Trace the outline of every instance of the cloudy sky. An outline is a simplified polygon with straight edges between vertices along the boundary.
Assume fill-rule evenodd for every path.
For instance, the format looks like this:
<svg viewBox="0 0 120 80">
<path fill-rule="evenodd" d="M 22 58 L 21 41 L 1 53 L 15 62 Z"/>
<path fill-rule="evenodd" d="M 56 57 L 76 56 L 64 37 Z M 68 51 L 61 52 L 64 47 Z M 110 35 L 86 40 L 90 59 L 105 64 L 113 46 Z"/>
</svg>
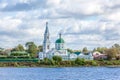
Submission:
<svg viewBox="0 0 120 80">
<path fill-rule="evenodd" d="M 66 43 L 66 48 L 80 49 L 86 46 L 90 49 L 92 49 L 95 47 L 101 46 L 102 47 L 106 46 L 108 47 L 114 44 L 115 43 L 119 43 L 120 45 L 120 0 L 0 0 L 0 47 L 8 48 L 16 46 L 18 44 L 24 44 L 29 41 L 33 41 L 38 45 L 42 44 L 43 40 L 43 36 L 45 28 L 45 24 L 48 20 L 51 42 L 53 48 L 55 40 L 58 38 L 59 31 L 60 32 L 64 35 L 62 35 Z"/>
</svg>

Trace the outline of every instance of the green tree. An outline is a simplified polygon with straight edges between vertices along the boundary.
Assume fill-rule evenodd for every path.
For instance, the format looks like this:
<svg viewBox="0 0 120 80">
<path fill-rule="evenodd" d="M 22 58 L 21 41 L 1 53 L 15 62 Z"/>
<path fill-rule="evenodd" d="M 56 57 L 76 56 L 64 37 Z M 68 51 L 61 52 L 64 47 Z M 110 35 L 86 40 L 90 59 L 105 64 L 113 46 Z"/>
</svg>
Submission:
<svg viewBox="0 0 120 80">
<path fill-rule="evenodd" d="M 43 52 L 43 46 L 41 45 L 38 46 L 38 51 L 41 52 Z"/>
<path fill-rule="evenodd" d="M 52 58 L 55 62 L 59 62 L 58 63 L 62 61 L 62 57 L 60 56 L 53 56 Z"/>
<path fill-rule="evenodd" d="M 34 44 L 34 42 L 27 42 L 25 45 L 27 49 L 28 49 L 30 45 Z"/>
<path fill-rule="evenodd" d="M 20 44 L 16 47 L 20 50 L 18 51 L 24 51 L 25 50 L 23 46 Z"/>
<path fill-rule="evenodd" d="M 24 47 L 22 46 L 24 45 L 19 44 L 17 47 L 13 48 L 12 52 L 13 51 L 25 51 Z"/>
<path fill-rule="evenodd" d="M 113 44 L 115 45 L 111 46 L 117 50 L 117 54 L 120 54 L 120 45 L 118 44 Z"/>
<path fill-rule="evenodd" d="M 115 44 L 111 47 L 116 49 L 116 59 L 119 60 L 120 58 L 120 45 L 119 44 Z"/>
<path fill-rule="evenodd" d="M 99 52 L 103 52 L 102 51 L 100 47 L 97 47 L 97 51 Z"/>
<path fill-rule="evenodd" d="M 86 53 L 87 55 L 88 51 L 87 47 L 84 47 L 82 51 L 85 55 Z"/>
<path fill-rule="evenodd" d="M 104 47 L 97 47 L 97 51 L 101 53 L 105 53 L 103 52 L 108 48 Z"/>
<path fill-rule="evenodd" d="M 75 60 L 75 64 L 80 65 L 84 65 L 85 64 L 85 60 L 84 59 L 76 58 Z"/>
<path fill-rule="evenodd" d="M 38 53 L 37 48 L 37 46 L 33 43 L 35 42 L 27 42 L 26 45 L 28 47 L 27 52 L 30 53 L 31 58 L 32 57 L 37 57 L 37 51 Z"/>
<path fill-rule="evenodd" d="M 116 57 L 117 51 L 117 49 L 115 48 L 112 48 L 105 50 L 106 55 L 107 54 L 109 60 L 110 60 Z"/>
<path fill-rule="evenodd" d="M 75 52 L 73 50 L 68 48 L 67 51 L 71 53 Z"/>
<path fill-rule="evenodd" d="M 44 60 L 44 64 L 49 65 L 54 65 L 54 61 L 53 60 L 48 58 L 44 58 L 43 62 Z"/>
<path fill-rule="evenodd" d="M 115 48 L 119 48 L 120 50 L 120 45 L 118 44 L 114 44 L 113 47 Z"/>
</svg>

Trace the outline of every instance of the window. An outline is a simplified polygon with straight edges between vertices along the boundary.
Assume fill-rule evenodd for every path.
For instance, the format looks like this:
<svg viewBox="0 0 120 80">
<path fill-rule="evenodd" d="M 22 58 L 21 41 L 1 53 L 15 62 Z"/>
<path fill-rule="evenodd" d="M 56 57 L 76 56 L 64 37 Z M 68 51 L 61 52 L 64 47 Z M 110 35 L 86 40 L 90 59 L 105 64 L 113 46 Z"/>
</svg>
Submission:
<svg viewBox="0 0 120 80">
<path fill-rule="evenodd" d="M 49 45 L 48 44 L 47 49 L 49 49 Z"/>
<path fill-rule="evenodd" d="M 49 36 L 47 36 L 47 39 L 49 39 Z"/>
<path fill-rule="evenodd" d="M 62 48 L 64 48 L 64 44 L 62 44 Z"/>
</svg>

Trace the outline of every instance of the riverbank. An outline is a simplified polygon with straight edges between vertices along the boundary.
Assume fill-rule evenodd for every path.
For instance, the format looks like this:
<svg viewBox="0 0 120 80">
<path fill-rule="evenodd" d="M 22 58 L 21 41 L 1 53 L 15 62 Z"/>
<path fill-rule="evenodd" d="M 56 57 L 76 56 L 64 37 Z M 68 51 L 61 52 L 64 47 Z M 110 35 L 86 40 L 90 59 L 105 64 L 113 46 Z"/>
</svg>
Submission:
<svg viewBox="0 0 120 80">
<path fill-rule="evenodd" d="M 100 66 L 115 67 L 120 67 L 120 60 L 116 60 L 108 61 L 109 60 L 102 61 L 98 61 L 92 60 L 90 61 L 79 61 L 81 62 L 73 61 L 68 61 L 54 62 L 43 61 L 31 62 L 33 61 L 29 62 L 31 61 L 27 62 L 0 62 L 0 67 L 76 67 L 83 66 L 87 67 L 92 66 Z"/>
</svg>

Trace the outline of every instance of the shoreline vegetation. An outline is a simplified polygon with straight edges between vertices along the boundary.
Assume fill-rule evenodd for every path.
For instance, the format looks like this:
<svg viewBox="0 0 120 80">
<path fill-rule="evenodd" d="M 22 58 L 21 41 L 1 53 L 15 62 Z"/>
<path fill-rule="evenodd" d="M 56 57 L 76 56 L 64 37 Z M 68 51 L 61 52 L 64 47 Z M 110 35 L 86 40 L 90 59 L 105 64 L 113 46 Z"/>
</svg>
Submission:
<svg viewBox="0 0 120 80">
<path fill-rule="evenodd" d="M 97 59 L 94 55 L 93 58 L 94 56 L 94 60 L 88 60 L 80 58 L 81 57 L 71 59 L 69 58 L 65 61 L 62 57 L 58 55 L 58 56 L 56 55 L 52 56 L 52 58 L 51 59 L 47 58 L 45 58 L 42 60 L 39 59 L 39 55 L 38 54 L 39 52 L 43 52 L 42 49 L 43 51 L 43 46 L 38 46 L 33 43 L 35 42 L 27 42 L 26 45 L 26 49 L 24 49 L 23 45 L 20 44 L 16 47 L 12 49 L 5 50 L 2 48 L 0 48 L 0 67 L 76 67 L 83 66 L 81 67 L 88 66 L 105 66 L 116 67 L 120 67 L 120 45 L 118 44 L 114 44 L 112 47 L 108 48 L 101 47 L 95 48 L 95 49 L 91 51 L 86 48 L 88 47 L 83 48 L 83 50 L 76 50 L 68 49 L 66 50 L 70 53 L 68 54 L 74 54 L 75 52 L 84 53 L 86 56 L 88 52 L 93 52 L 91 53 L 97 52 L 101 52 L 99 53 L 106 56 L 106 58 L 102 57 L 97 57 Z M 100 54 L 96 54 L 97 56 Z"/>
<path fill-rule="evenodd" d="M 86 60 L 78 58 L 74 60 L 62 61 L 60 59 L 54 60 L 56 59 L 50 59 L 46 58 L 43 60 L 38 60 L 37 58 L 35 59 L 28 59 L 30 60 L 22 59 L 4 59 L 0 60 L 0 67 L 22 67 L 20 68 L 25 67 L 49 67 L 47 68 L 56 67 L 97 67 L 101 66 L 112 67 L 120 67 L 120 60 Z"/>
</svg>

